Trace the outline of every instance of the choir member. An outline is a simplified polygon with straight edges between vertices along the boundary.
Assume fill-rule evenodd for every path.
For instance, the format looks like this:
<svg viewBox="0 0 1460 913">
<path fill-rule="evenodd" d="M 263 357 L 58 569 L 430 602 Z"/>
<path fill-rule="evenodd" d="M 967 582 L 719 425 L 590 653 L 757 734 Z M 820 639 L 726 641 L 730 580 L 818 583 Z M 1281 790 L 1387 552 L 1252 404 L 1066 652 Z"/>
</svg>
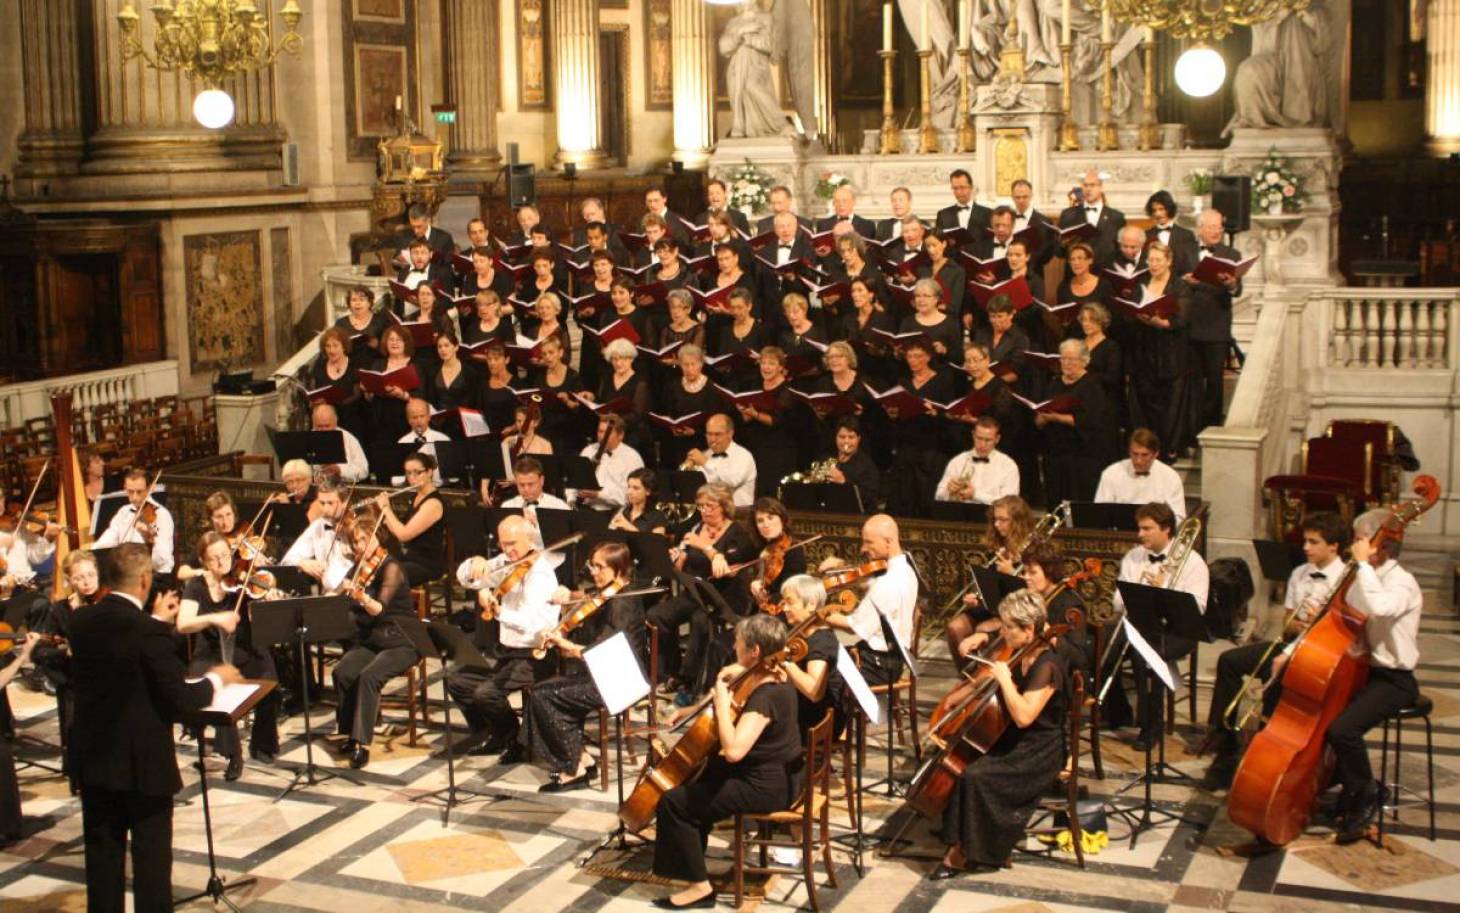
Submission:
<svg viewBox="0 0 1460 913">
<path fill-rule="evenodd" d="M 602 379 L 595 394 L 582 394 L 586 398 L 605 405 L 619 401 L 621 405 L 614 410 L 623 416 L 628 428 L 628 442 L 640 452 L 648 452 L 650 439 L 645 424 L 650 405 L 650 386 L 646 378 L 635 370 L 637 349 L 625 339 L 616 339 L 603 349 L 604 356 L 612 370 Z"/>
<path fill-rule="evenodd" d="M 370 422 L 375 443 L 387 443 L 396 440 L 406 429 L 404 406 L 413 392 L 392 384 L 385 387 L 384 394 L 379 396 L 367 391 L 362 392 L 369 405 Z M 398 371 L 415 362 L 415 350 L 410 334 L 402 327 L 395 325 L 386 328 L 381 335 L 381 355 L 371 370 L 387 373 Z M 424 372 L 417 366 L 418 375 L 424 376 Z"/>
<path fill-rule="evenodd" d="M 734 229 L 748 235 L 750 230 L 748 221 L 744 213 L 728 208 L 729 200 L 729 192 L 725 183 L 717 178 L 712 178 L 706 186 L 707 209 L 699 214 L 696 220 L 697 224 L 707 224 L 710 218 L 716 215 L 723 215 L 730 220 Z"/>
<path fill-rule="evenodd" d="M 992 296 L 985 307 L 989 325 L 977 329 L 974 333 L 973 341 L 982 346 L 1000 369 L 998 373 L 1010 384 L 1016 383 L 1025 372 L 1024 353 L 1030 349 L 1032 343 L 1024 330 L 1014 325 L 1014 307 L 1010 297 L 1000 294 Z"/>
<path fill-rule="evenodd" d="M 566 284 L 557 272 L 557 260 L 549 246 L 535 247 L 530 256 L 531 272 L 519 282 L 516 297 L 518 301 L 524 304 L 530 304 L 536 301 L 543 293 L 566 294 Z"/>
<path fill-rule="evenodd" d="M 478 246 L 470 250 L 473 270 L 462 278 L 460 292 L 463 296 L 470 295 L 475 297 L 488 290 L 493 291 L 498 297 L 499 301 L 511 296 L 516 289 L 511 275 L 508 271 L 496 269 L 493 251 L 488 246 Z"/>
<path fill-rule="evenodd" d="M 784 185 L 776 185 L 770 189 L 768 195 L 770 207 L 770 215 L 763 217 L 757 225 L 757 232 L 763 234 L 773 229 L 776 216 L 785 213 L 792 215 L 796 220 L 798 229 L 811 230 L 811 220 L 796 213 L 795 208 L 795 200 L 789 188 Z"/>
<path fill-rule="evenodd" d="M 1146 214 L 1152 219 L 1153 224 L 1145 231 L 1145 243 L 1160 242 L 1170 248 L 1173 260 L 1173 271 L 1178 275 L 1185 275 L 1196 267 L 1199 246 L 1196 235 L 1189 229 L 1175 223 L 1179 208 L 1168 190 L 1159 190 L 1148 198 L 1145 207 Z"/>
<path fill-rule="evenodd" d="M 721 321 L 711 320 L 706 323 L 706 336 L 714 340 L 710 354 L 717 359 L 737 353 L 757 352 L 769 344 L 770 337 L 763 323 L 753 317 L 753 296 L 750 290 L 738 287 L 728 298 L 729 319 Z M 746 362 L 732 371 L 717 367 L 716 373 L 730 388 L 741 389 L 755 381 L 755 371 L 747 358 Z M 722 324 L 717 331 L 714 325 L 717 321 Z"/>
<path fill-rule="evenodd" d="M 930 517 L 934 490 L 945 461 L 944 424 L 938 417 L 932 402 L 951 402 L 954 388 L 947 371 L 933 361 L 931 345 L 915 338 L 904 347 L 906 371 L 899 383 L 906 391 L 924 400 L 922 411 L 912 415 L 894 414 L 896 407 L 888 407 L 894 438 L 894 456 L 888 502 L 890 511 L 899 516 Z"/>
<path fill-rule="evenodd" d="M 932 263 L 919 273 L 924 278 L 932 279 L 938 283 L 940 289 L 941 311 L 960 321 L 968 308 L 967 277 L 964 268 L 950 259 L 951 247 L 941 229 L 928 232 L 924 240 L 924 248 Z"/>
<path fill-rule="evenodd" d="M 826 349 L 828 341 L 825 331 L 814 324 L 809 315 L 809 304 L 805 296 L 792 291 L 781 298 L 782 323 L 784 327 L 779 336 L 779 346 L 787 355 L 801 359 L 813 366 L 819 365 L 822 354 Z M 806 373 L 814 377 L 820 371 L 814 367 L 812 371 Z"/>
<path fill-rule="evenodd" d="M 1059 218 L 1059 227 L 1062 229 L 1078 225 L 1082 221 L 1094 227 L 1096 234 L 1092 244 L 1097 266 L 1108 266 L 1115 254 L 1116 239 L 1125 222 L 1124 214 L 1108 205 L 1103 194 L 1103 179 L 1097 169 L 1090 169 L 1083 175 L 1081 185 L 1082 200 L 1062 211 Z"/>
<path fill-rule="evenodd" d="M 504 345 L 492 340 L 486 347 L 483 353 L 487 369 L 485 383 L 478 390 L 480 407 L 489 428 L 495 432 L 501 432 L 513 424 L 513 412 L 519 400 L 512 386 L 515 379 L 510 370 L 510 362 Z"/>
<path fill-rule="evenodd" d="M 320 338 L 320 354 L 310 363 L 303 381 L 310 391 L 339 390 L 336 406 L 342 425 L 357 436 L 363 434 L 368 426 L 368 418 L 358 386 L 357 364 L 348 357 L 350 346 L 348 333 L 337 325 L 324 331 Z"/>
<path fill-rule="evenodd" d="M 425 379 L 425 393 L 430 403 L 438 410 L 464 408 L 477 409 L 477 389 L 480 385 L 480 376 L 475 368 L 463 363 L 459 357 L 460 345 L 454 333 L 448 330 L 438 335 L 435 344 L 439 364 Z"/>
<path fill-rule="evenodd" d="M 1191 302 L 1190 287 L 1172 272 L 1172 259 L 1170 249 L 1156 241 L 1147 247 L 1150 274 L 1140 293 L 1148 299 L 1171 295 L 1177 305 L 1169 318 L 1144 313 L 1139 315 L 1130 371 L 1138 418 L 1142 424 L 1155 430 L 1167 448 L 1164 458 L 1173 463 L 1190 443 L 1189 415 L 1185 401 L 1189 350 L 1187 335 Z"/>
<path fill-rule="evenodd" d="M 1056 231 L 1053 224 L 1045 215 L 1034 209 L 1032 184 L 1026 179 L 1016 179 L 1011 186 L 1011 197 L 1014 220 L 1013 228 L 1016 236 L 1032 227 L 1036 229 L 1038 238 L 1028 250 L 1031 267 L 1034 272 L 1042 276 L 1046 265 L 1053 256 L 1056 245 L 1052 236 Z"/>
<path fill-rule="evenodd" d="M 571 361 L 571 342 L 567 327 L 560 319 L 562 308 L 562 299 L 556 292 L 543 292 L 535 301 L 532 308 L 534 319 L 530 328 L 529 338 L 535 343 L 554 337 L 562 347 L 564 361 Z"/>
<path fill-rule="evenodd" d="M 942 301 L 942 288 L 935 279 L 918 279 L 915 285 L 913 296 L 913 313 L 903 319 L 898 333 L 921 332 L 926 335 L 936 356 L 941 364 L 960 361 L 962 354 L 963 330 L 958 318 L 941 309 Z"/>
<path fill-rule="evenodd" d="M 669 209 L 665 191 L 658 187 L 652 187 L 645 191 L 644 195 L 646 214 L 658 217 L 664 224 L 668 230 L 680 243 L 680 247 L 688 247 L 688 237 L 685 227 L 686 221 L 682 216 Z"/>
<path fill-rule="evenodd" d="M 693 299 L 689 292 L 682 289 L 676 289 L 669 292 L 666 302 L 668 320 L 660 329 L 656 345 L 661 350 L 676 342 L 683 342 L 687 345 L 692 345 L 700 349 L 702 354 L 706 344 L 704 324 L 695 320 L 693 314 L 694 306 Z M 661 362 L 667 365 L 675 363 L 675 356 L 670 355 Z"/>
<path fill-rule="evenodd" d="M 877 229 L 872 221 L 855 213 L 856 193 L 849 184 L 842 184 L 833 191 L 832 200 L 833 213 L 816 221 L 816 231 L 821 232 L 843 228 L 865 238 L 875 238 Z"/>
<path fill-rule="evenodd" d="M 541 397 L 539 433 L 551 443 L 551 453 L 571 453 L 581 444 L 586 435 L 581 415 L 584 408 L 574 394 L 583 393 L 584 387 L 579 372 L 568 365 L 561 341 L 555 335 L 543 341 L 540 350 L 540 364 L 531 374 L 530 386 L 537 388 Z"/>
<path fill-rule="evenodd" d="M 1077 318 L 1077 324 L 1090 357 L 1088 371 L 1099 380 L 1109 406 L 1114 413 L 1118 423 L 1124 425 L 1127 419 L 1124 358 L 1119 343 L 1107 336 L 1106 331 L 1111 322 L 1110 312 L 1105 305 L 1097 301 L 1092 301 L 1080 307 Z"/>
<path fill-rule="evenodd" d="M 409 229 L 397 237 L 397 243 L 403 247 L 418 241 L 426 243 L 432 252 L 450 253 L 456 249 L 452 235 L 444 229 L 434 228 L 434 220 L 429 208 L 424 203 L 413 203 L 407 210 Z"/>
<path fill-rule="evenodd" d="M 407 262 L 398 268 L 396 281 L 408 289 L 414 290 L 423 284 L 439 284 L 446 288 L 454 287 L 454 276 L 449 267 L 435 261 L 431 245 L 419 238 L 410 242 L 407 249 Z M 412 312 L 407 301 L 396 300 L 396 310 L 397 316 L 409 317 Z"/>
<path fill-rule="evenodd" d="M 385 311 L 375 311 L 374 294 L 370 288 L 360 285 L 351 288 L 347 296 L 347 314 L 336 320 L 334 326 L 344 331 L 347 337 L 347 353 L 353 362 L 368 365 L 378 353 L 380 335 L 391 322 Z"/>
<path fill-rule="evenodd" d="M 989 226 L 992 210 L 975 202 L 976 187 L 969 172 L 960 168 L 952 171 L 949 178 L 950 189 L 955 200 L 954 204 L 937 211 L 936 226 L 941 229 L 965 228 L 975 240 L 982 237 L 985 229 Z"/>
<path fill-rule="evenodd" d="M 1232 309 L 1234 298 L 1242 294 L 1241 281 L 1235 277 L 1226 277 L 1220 285 L 1196 281 L 1193 275 L 1183 274 L 1191 292 L 1188 335 L 1194 365 L 1193 382 L 1196 386 L 1191 398 L 1195 408 L 1194 433 L 1208 426 L 1221 425 L 1223 416 L 1223 373 L 1231 341 Z M 1241 258 L 1237 250 L 1221 243 L 1224 216 L 1216 210 L 1206 210 L 1198 217 L 1197 230 L 1199 243 L 1195 263 L 1214 255 L 1235 262 Z"/>
<path fill-rule="evenodd" d="M 1033 415 L 1035 427 L 1042 432 L 1045 495 L 1049 506 L 1068 500 L 1088 501 L 1093 495 L 1101 471 L 1110 451 L 1111 419 L 1099 381 L 1087 372 L 1089 357 L 1081 340 L 1065 340 L 1060 345 L 1060 374 L 1051 381 L 1045 399 L 1065 400 Z"/>
<path fill-rule="evenodd" d="M 681 256 L 678 241 L 671 236 L 665 235 L 654 242 L 653 253 L 658 264 L 649 271 L 652 281 L 662 284 L 668 289 L 680 288 L 692 283 L 696 280 Z"/>
<path fill-rule="evenodd" d="M 660 404 L 664 414 L 673 418 L 699 413 L 705 416 L 711 415 L 720 407 L 723 400 L 705 373 L 703 351 L 696 345 L 691 343 L 680 347 L 677 352 L 678 375 L 667 384 L 662 394 Z M 705 434 L 692 425 L 681 425 L 660 434 L 660 466 L 675 467 L 681 465 L 691 450 L 705 448 Z"/>
<path fill-rule="evenodd" d="M 501 313 L 502 296 L 493 289 L 485 289 L 475 294 L 475 318 L 461 321 L 462 342 L 472 346 L 478 346 L 482 343 L 495 340 L 504 345 L 515 342 L 515 334 L 509 320 L 505 319 Z M 471 353 L 470 359 L 485 366 L 487 356 L 482 348 Z"/>
<path fill-rule="evenodd" d="M 912 209 L 912 193 L 907 187 L 901 186 L 894 188 L 889 195 L 889 205 L 892 215 L 888 218 L 877 220 L 875 240 L 888 241 L 901 235 L 904 221 L 909 218 L 916 218 Z"/>
<path fill-rule="evenodd" d="M 839 336 L 852 346 L 862 349 L 865 354 L 863 371 L 882 384 L 890 383 L 899 369 L 887 345 L 872 331 L 879 330 L 888 333 L 896 332 L 896 322 L 877 297 L 886 288 L 878 281 L 864 277 L 849 280 L 851 304 L 842 332 L 832 334 L 834 339 Z"/>
</svg>

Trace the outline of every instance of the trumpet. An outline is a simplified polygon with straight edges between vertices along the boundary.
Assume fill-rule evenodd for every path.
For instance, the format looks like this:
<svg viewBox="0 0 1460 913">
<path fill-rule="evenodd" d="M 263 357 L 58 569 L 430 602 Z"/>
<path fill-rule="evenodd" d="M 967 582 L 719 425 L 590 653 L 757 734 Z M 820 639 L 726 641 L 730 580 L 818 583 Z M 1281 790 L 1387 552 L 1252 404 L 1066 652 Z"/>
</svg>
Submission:
<svg viewBox="0 0 1460 913">
<path fill-rule="evenodd" d="M 1016 560 L 1012 569 L 1013 576 L 1021 576 L 1023 569 L 1022 551 L 1030 545 L 1047 540 L 1053 536 L 1061 526 L 1072 525 L 1070 517 L 1070 501 L 1062 502 L 1037 521 L 1024 545 L 1017 556 L 1004 546 L 975 553 L 969 561 L 969 569 L 993 567 L 1003 560 Z M 940 609 L 932 624 L 932 629 L 943 631 L 962 609 L 962 598 L 977 586 L 977 579 L 970 573 L 970 582 Z"/>
<path fill-rule="evenodd" d="M 678 467 L 679 471 L 695 471 L 701 469 L 700 465 L 696 463 L 690 458 L 687 457 Z"/>
<path fill-rule="evenodd" d="M 783 477 L 779 482 L 783 485 L 793 483 L 819 484 L 831 481 L 831 473 L 836 467 L 838 461 L 834 458 L 829 458 L 822 460 L 814 461 L 805 472 L 795 472 Z"/>
</svg>

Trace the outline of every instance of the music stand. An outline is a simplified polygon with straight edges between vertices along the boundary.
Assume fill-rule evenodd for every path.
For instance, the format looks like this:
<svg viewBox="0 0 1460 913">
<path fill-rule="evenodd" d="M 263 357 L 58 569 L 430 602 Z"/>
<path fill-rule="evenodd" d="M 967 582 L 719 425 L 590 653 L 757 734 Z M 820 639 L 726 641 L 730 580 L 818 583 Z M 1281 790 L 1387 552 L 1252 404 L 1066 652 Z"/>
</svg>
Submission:
<svg viewBox="0 0 1460 913">
<path fill-rule="evenodd" d="M 309 504 L 271 502 L 265 507 L 260 523 L 268 521 L 270 534 L 280 543 L 292 542 L 302 534 L 309 524 L 308 514 Z"/>
<path fill-rule="evenodd" d="M 355 633 L 349 598 L 342 596 L 324 596 L 254 602 L 250 608 L 254 646 L 263 651 L 275 645 L 295 645 L 301 669 L 308 670 L 308 645 L 352 638 Z M 314 762 L 308 672 L 300 677 L 303 710 L 306 763 L 302 766 L 280 767 L 290 773 L 291 781 L 276 798 L 276 802 L 303 785 L 314 786 L 332 779 L 341 779 L 358 786 L 361 782 L 340 771 L 319 768 Z"/>
<path fill-rule="evenodd" d="M 1117 587 L 1125 606 L 1125 617 L 1136 631 L 1159 655 L 1168 636 L 1209 642 L 1210 638 L 1195 597 L 1184 591 L 1118 580 Z M 1193 778 L 1166 762 L 1163 739 L 1148 739 L 1145 754 L 1145 771 L 1126 784 L 1104 803 L 1110 814 L 1117 815 L 1131 823 L 1131 847 L 1135 846 L 1139 834 L 1162 821 L 1187 821 L 1180 813 L 1154 808 L 1152 783 L 1194 782 Z M 1149 668 L 1143 674 L 1150 676 L 1143 727 L 1149 736 L 1153 731 L 1154 714 L 1164 713 L 1164 693 L 1159 690 L 1165 684 L 1155 672 Z M 1120 796 L 1140 783 L 1143 787 L 1143 798 L 1140 806 L 1127 808 L 1114 804 Z"/>
<path fill-rule="evenodd" d="M 789 509 L 806 510 L 858 515 L 866 512 L 860 490 L 855 484 L 791 482 L 780 487 L 782 499 Z"/>
<path fill-rule="evenodd" d="M 442 827 L 449 825 L 449 815 L 454 804 L 474 798 L 490 800 L 501 798 L 457 785 L 454 770 L 455 751 L 450 718 L 452 701 L 450 689 L 453 668 L 475 668 L 489 671 L 492 665 L 471 642 L 465 633 L 455 626 L 439 621 L 426 622 L 419 619 L 403 617 L 397 620 L 397 625 L 421 656 L 436 655 L 442 663 L 444 710 L 443 727 L 448 776 L 448 786 L 414 797 L 412 802 L 433 801 L 443 802 Z"/>
<path fill-rule="evenodd" d="M 1070 506 L 1070 517 L 1073 528 L 1132 532 L 1136 530 L 1135 511 L 1138 505 L 1110 502 L 1071 501 Z"/>
<path fill-rule="evenodd" d="M 456 557 L 461 558 L 474 555 L 485 555 L 494 530 L 490 532 L 485 521 L 493 508 L 474 508 L 446 507 L 445 518 Z"/>
<path fill-rule="evenodd" d="M 211 810 L 205 761 L 207 739 L 197 738 L 198 756 L 196 767 L 198 771 L 204 818 L 209 877 L 206 887 L 201 891 L 173 901 L 172 906 L 176 908 L 207 896 L 215 904 L 221 902 L 235 913 L 241 913 L 240 908 L 226 896 L 226 892 L 255 883 L 256 879 L 252 877 L 244 878 L 230 884 L 218 873 L 211 822 Z M 247 680 L 246 684 L 256 685 L 256 690 L 232 710 L 204 710 L 186 715 L 185 721 L 200 728 L 209 725 L 231 728 L 277 687 L 277 682 L 265 680 Z"/>
<path fill-rule="evenodd" d="M 325 431 L 279 431 L 268 427 L 268 434 L 281 466 L 291 459 L 300 459 L 312 466 L 341 464 L 346 461 L 344 436 L 340 429 Z"/>
<path fill-rule="evenodd" d="M 883 781 L 874 781 L 865 788 L 872 789 L 879 785 L 885 785 L 887 798 L 896 797 L 901 789 L 905 789 L 908 784 L 898 782 L 894 774 L 896 730 L 896 723 L 891 712 L 891 694 L 897 683 L 897 679 L 888 683 L 889 706 L 886 744 L 887 752 L 887 774 Z M 892 627 L 886 615 L 875 605 L 885 642 L 893 645 L 900 656 L 915 693 L 919 674 L 916 662 Z M 910 707 L 909 711 L 915 718 L 917 711 L 916 707 Z"/>
<path fill-rule="evenodd" d="M 402 475 L 403 463 L 410 456 L 420 450 L 423 445 L 415 443 L 384 442 L 372 445 L 368 450 L 367 459 L 371 473 L 379 484 L 386 486 L 394 484 L 393 479 Z"/>
<path fill-rule="evenodd" d="M 1252 544 L 1257 555 L 1261 571 L 1265 580 L 1274 583 L 1286 584 L 1294 568 L 1306 562 L 1300 547 L 1287 542 L 1268 540 L 1252 540 Z"/>
<path fill-rule="evenodd" d="M 984 503 L 956 501 L 942 501 L 934 500 L 932 507 L 932 517 L 936 520 L 974 524 L 984 524 L 988 523 L 989 505 Z"/>
<path fill-rule="evenodd" d="M 595 490 L 601 488 L 600 483 L 596 475 L 596 470 L 589 458 L 576 455 L 559 457 L 564 477 L 564 487 L 568 489 L 586 490 Z"/>
<path fill-rule="evenodd" d="M 297 567 L 285 565 L 273 565 L 260 568 L 269 572 L 275 577 L 276 587 L 279 591 L 293 598 L 301 598 L 318 585 L 318 581 Z"/>
<path fill-rule="evenodd" d="M 655 585 L 667 583 L 674 579 L 676 569 L 669 555 L 669 539 L 662 535 L 650 532 L 625 533 L 625 540 L 635 561 L 639 576 Z"/>
<path fill-rule="evenodd" d="M 663 473 L 661 488 L 667 492 L 671 501 L 685 503 L 694 503 L 699 488 L 706 484 L 707 479 L 703 472 L 697 470 L 689 471 L 676 470 Z"/>
<path fill-rule="evenodd" d="M 26 623 L 26 617 L 29 605 L 26 601 L 15 598 L 14 594 L 9 598 L 0 602 L 3 607 L 3 619 L 12 631 L 19 631 Z M 64 748 L 29 734 L 16 731 L 15 740 L 18 747 L 22 744 L 35 748 L 50 751 L 63 752 Z M 63 773 L 62 769 L 47 762 L 16 757 L 16 771 L 35 768 L 55 774 Z M 22 641 L 18 639 L 11 644 L 18 648 Z"/>
<path fill-rule="evenodd" d="M 501 455 L 500 440 L 484 436 L 458 441 L 435 442 L 435 452 L 442 481 L 459 480 L 467 490 L 476 490 L 482 478 L 504 478 L 506 474 Z"/>
</svg>

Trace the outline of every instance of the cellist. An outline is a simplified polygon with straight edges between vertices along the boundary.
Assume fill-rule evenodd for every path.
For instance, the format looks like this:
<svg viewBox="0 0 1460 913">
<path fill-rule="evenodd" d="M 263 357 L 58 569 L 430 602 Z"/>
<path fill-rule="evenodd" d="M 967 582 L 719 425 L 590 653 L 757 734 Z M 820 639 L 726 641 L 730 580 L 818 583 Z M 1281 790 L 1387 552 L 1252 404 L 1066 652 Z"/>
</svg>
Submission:
<svg viewBox="0 0 1460 913">
<path fill-rule="evenodd" d="M 988 670 L 998 684 L 1002 703 L 1013 725 L 1008 726 L 989 751 L 968 764 L 957 782 L 943 811 L 942 833 L 949 846 L 941 862 L 928 877 L 931 881 L 944 880 L 963 872 L 984 873 L 1006 866 L 1013 848 L 1023 837 L 1029 817 L 1065 762 L 1064 727 L 1066 665 L 1053 649 L 1038 645 L 1012 666 L 995 661 Z M 1000 631 L 1004 644 L 1014 652 L 1031 643 L 1046 625 L 1044 598 L 1027 588 L 1010 594 L 999 604 Z"/>
<path fill-rule="evenodd" d="M 706 871 L 704 853 L 709 833 L 716 822 L 738 813 L 765 813 L 788 808 L 796 798 L 801 773 L 798 763 L 803 759 L 796 690 L 778 669 L 768 673 L 750 692 L 737 719 L 733 711 L 730 685 L 742 672 L 785 647 L 787 628 L 779 618 L 759 613 L 740 620 L 735 627 L 735 662 L 721 669 L 713 684 L 713 707 L 721 750 L 697 778 L 667 791 L 657 805 L 653 874 L 691 884 L 672 895 L 655 899 L 654 906 L 664 909 L 714 908 L 715 894 Z"/>
</svg>

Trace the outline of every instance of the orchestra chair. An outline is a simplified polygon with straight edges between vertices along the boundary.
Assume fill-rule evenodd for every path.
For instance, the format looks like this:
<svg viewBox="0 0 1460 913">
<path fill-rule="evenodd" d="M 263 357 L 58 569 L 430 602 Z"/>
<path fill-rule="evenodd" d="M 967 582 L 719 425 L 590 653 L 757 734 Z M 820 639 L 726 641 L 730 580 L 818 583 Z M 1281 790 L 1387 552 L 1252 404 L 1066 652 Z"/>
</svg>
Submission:
<svg viewBox="0 0 1460 913">
<path fill-rule="evenodd" d="M 913 747 L 915 765 L 921 765 L 921 744 L 918 732 L 918 713 L 917 680 L 905 669 L 903 674 L 897 682 L 884 685 L 869 686 L 874 695 L 888 695 L 888 739 L 894 742 L 902 736 L 904 723 L 908 732 L 906 743 Z M 915 603 L 913 638 L 908 650 L 914 660 L 919 660 L 922 640 L 926 600 L 920 596 Z M 859 663 L 859 658 L 852 649 L 853 659 Z M 859 761 L 865 764 L 865 757 Z"/>
<path fill-rule="evenodd" d="M 408 745 L 414 747 L 418 744 L 417 727 L 417 713 L 421 713 L 423 725 L 429 722 L 426 696 L 427 662 L 425 657 L 420 657 L 405 673 L 406 685 L 402 691 L 381 695 L 380 706 L 382 714 L 386 708 L 406 710 L 408 722 Z M 424 622 L 428 619 L 424 598 L 413 589 L 416 599 L 417 617 Z"/>
<path fill-rule="evenodd" d="M 1189 719 L 1194 724 L 1198 723 L 1197 710 L 1198 662 L 1200 643 L 1198 642 L 1189 655 L 1189 665 L 1187 671 L 1187 684 L 1188 690 L 1187 699 Z M 1171 731 L 1175 725 L 1175 717 L 1176 697 L 1174 691 L 1167 690 L 1165 693 L 1166 731 Z"/>
<path fill-rule="evenodd" d="M 1104 773 L 1101 746 L 1101 712 L 1099 696 L 1103 689 L 1104 654 L 1109 639 L 1106 625 L 1090 624 L 1087 628 L 1093 632 L 1092 649 L 1095 661 L 1091 687 L 1088 691 L 1083 688 L 1082 674 L 1080 694 L 1082 718 L 1088 722 L 1087 733 L 1082 738 L 1076 730 L 1071 742 L 1071 753 L 1076 769 L 1079 755 L 1079 740 L 1083 738 L 1088 744 L 1094 778 L 1104 780 Z"/>
<path fill-rule="evenodd" d="M 801 796 L 790 808 L 776 812 L 735 814 L 734 819 L 734 907 L 740 909 L 744 898 L 744 878 L 746 873 L 799 875 L 803 877 L 813 911 L 820 911 L 814 875 L 815 854 L 820 853 L 829 886 L 836 889 L 837 883 L 831 856 L 831 837 L 829 821 L 832 746 L 835 712 L 829 709 L 824 717 L 808 732 Z M 767 851 L 773 846 L 800 848 L 801 864 L 795 867 L 770 864 Z M 778 839 L 775 832 L 777 825 L 800 828 L 800 840 Z M 759 852 L 759 865 L 747 865 L 746 857 L 747 846 L 755 846 Z"/>
<path fill-rule="evenodd" d="M 1329 421 L 1323 437 L 1348 444 L 1352 447 L 1361 447 L 1365 444 L 1372 444 L 1372 462 L 1369 488 L 1382 503 L 1389 503 L 1399 499 L 1400 469 L 1396 457 L 1396 426 L 1392 422 L 1374 419 L 1340 419 Z"/>
<path fill-rule="evenodd" d="M 1427 807 L 1429 819 L 1429 841 L 1436 841 L 1436 818 L 1432 731 L 1431 717 L 1434 708 L 1432 699 L 1421 693 L 1413 704 L 1398 711 L 1384 721 L 1381 749 L 1381 770 L 1379 779 L 1387 794 L 1378 817 L 1379 844 L 1383 844 L 1385 812 L 1391 812 L 1393 821 L 1398 822 L 1399 808 L 1409 805 L 1421 805 Z M 1424 723 L 1428 789 L 1427 798 L 1402 783 L 1402 735 L 1404 721 L 1419 719 Z M 1391 750 L 1390 733 L 1391 722 L 1395 731 L 1392 745 L 1393 765 L 1393 781 L 1389 779 Z M 1403 799 L 1400 793 L 1409 793 L 1410 799 Z"/>
<path fill-rule="evenodd" d="M 1056 784 L 1063 793 L 1062 798 L 1042 800 L 1034 817 L 1026 829 L 1026 835 L 1038 837 L 1057 837 L 1061 832 L 1068 831 L 1072 839 L 1072 847 L 1078 867 L 1084 870 L 1083 831 L 1079 814 L 1080 772 L 1080 752 L 1083 709 L 1091 696 L 1085 689 L 1083 672 L 1072 669 L 1066 691 L 1068 710 L 1066 732 L 1066 744 L 1070 760 L 1069 775 L 1066 779 L 1056 775 Z M 1054 858 L 1057 844 L 1049 843 L 1038 849 L 1021 847 L 1020 852 Z M 1098 700 L 1093 705 L 1098 707 Z"/>
</svg>

